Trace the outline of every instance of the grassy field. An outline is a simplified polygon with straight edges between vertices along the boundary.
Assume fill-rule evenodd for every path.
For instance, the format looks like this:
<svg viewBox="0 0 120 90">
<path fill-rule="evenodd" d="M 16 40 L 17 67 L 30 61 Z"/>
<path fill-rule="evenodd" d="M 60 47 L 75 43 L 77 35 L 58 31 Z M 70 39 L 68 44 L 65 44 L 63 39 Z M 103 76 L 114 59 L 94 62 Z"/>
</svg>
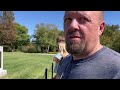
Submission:
<svg viewBox="0 0 120 90">
<path fill-rule="evenodd" d="M 1 78 L 2 79 L 44 79 L 45 68 L 49 69 L 48 70 L 48 79 L 51 79 L 51 67 L 53 62 L 52 59 L 53 55 L 46 55 L 38 53 L 29 53 L 13 52 L 4 52 L 3 56 L 4 62 L 4 70 L 7 70 L 7 75 Z"/>
</svg>

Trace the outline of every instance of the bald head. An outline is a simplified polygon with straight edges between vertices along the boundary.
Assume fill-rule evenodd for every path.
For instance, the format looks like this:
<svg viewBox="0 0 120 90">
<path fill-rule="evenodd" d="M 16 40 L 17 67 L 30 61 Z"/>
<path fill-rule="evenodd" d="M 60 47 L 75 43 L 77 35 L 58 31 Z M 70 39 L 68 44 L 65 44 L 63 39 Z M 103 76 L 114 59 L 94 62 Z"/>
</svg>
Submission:
<svg viewBox="0 0 120 90">
<path fill-rule="evenodd" d="M 101 24 L 102 21 L 104 21 L 104 11 L 65 11 L 64 18 L 68 15 L 66 14 L 73 15 L 73 13 L 78 13 L 85 16 L 88 16 L 89 19 L 89 16 L 87 15 L 92 14 L 94 14 L 91 16 L 94 16 L 98 18 L 98 22 L 99 20 Z"/>
<path fill-rule="evenodd" d="M 100 21 L 104 21 L 104 11 L 98 11 L 99 17 L 98 17 Z"/>
</svg>

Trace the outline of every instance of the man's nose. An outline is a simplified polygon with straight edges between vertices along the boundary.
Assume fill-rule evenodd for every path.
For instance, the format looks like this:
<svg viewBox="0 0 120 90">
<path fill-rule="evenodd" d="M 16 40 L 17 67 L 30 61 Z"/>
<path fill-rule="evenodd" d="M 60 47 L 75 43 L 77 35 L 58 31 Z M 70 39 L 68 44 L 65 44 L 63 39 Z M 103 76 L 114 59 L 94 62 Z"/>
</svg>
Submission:
<svg viewBox="0 0 120 90">
<path fill-rule="evenodd" d="M 79 24 L 76 19 L 73 19 L 70 25 L 70 28 L 76 30 L 80 29 L 79 28 Z"/>
</svg>

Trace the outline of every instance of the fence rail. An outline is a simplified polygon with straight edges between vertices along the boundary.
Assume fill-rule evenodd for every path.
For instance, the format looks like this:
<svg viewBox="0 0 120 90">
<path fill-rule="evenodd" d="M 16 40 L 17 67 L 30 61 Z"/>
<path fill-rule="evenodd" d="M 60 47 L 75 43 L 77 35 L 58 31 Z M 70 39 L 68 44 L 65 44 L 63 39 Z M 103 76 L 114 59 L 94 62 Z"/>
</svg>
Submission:
<svg viewBox="0 0 120 90">
<path fill-rule="evenodd" d="M 48 70 L 48 68 L 45 68 L 44 77 L 43 75 L 44 79 L 48 79 L 48 71 L 51 71 L 51 79 L 53 79 L 53 69 L 54 65 L 53 62 L 51 66 Z"/>
</svg>

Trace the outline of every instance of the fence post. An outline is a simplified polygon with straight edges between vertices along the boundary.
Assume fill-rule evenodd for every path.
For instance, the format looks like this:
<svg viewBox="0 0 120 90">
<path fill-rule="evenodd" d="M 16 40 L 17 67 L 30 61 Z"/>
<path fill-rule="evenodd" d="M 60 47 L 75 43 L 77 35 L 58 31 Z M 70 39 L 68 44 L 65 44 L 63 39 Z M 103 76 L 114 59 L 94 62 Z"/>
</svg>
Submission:
<svg viewBox="0 0 120 90">
<path fill-rule="evenodd" d="M 47 79 L 47 67 L 45 70 L 45 79 Z"/>
<path fill-rule="evenodd" d="M 51 75 L 51 79 L 53 79 L 53 62 L 52 64 L 52 70 Z"/>
</svg>

